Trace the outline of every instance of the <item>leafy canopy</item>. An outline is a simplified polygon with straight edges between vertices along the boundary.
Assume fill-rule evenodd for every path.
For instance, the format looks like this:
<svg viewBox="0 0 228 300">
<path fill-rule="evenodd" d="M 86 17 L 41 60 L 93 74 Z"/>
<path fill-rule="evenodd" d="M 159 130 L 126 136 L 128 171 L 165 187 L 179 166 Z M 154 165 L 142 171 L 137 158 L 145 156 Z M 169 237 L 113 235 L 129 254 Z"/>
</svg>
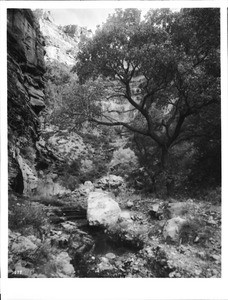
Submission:
<svg viewBox="0 0 228 300">
<path fill-rule="evenodd" d="M 115 87 L 109 94 L 105 101 L 111 102 L 111 98 L 124 105 L 115 118 L 101 106 L 102 112 L 99 117 L 91 117 L 90 121 L 109 126 L 122 126 L 135 133 L 149 138 L 159 150 L 161 164 L 165 165 L 166 156 L 170 148 L 180 143 L 207 134 L 209 139 L 211 130 L 206 130 L 209 116 L 214 115 L 210 127 L 217 127 L 220 122 L 220 67 L 219 63 L 220 53 L 220 20 L 219 9 L 211 8 L 200 8 L 196 9 L 184 9 L 179 12 L 173 12 L 168 9 L 150 10 L 143 20 L 140 11 L 136 9 L 118 10 L 110 17 L 102 27 L 98 28 L 94 37 L 82 44 L 77 57 L 76 71 L 81 83 L 85 83 L 89 79 L 103 78 L 104 82 L 115 83 Z M 125 114 L 126 118 L 120 118 Z M 216 139 L 220 138 L 218 133 Z"/>
</svg>

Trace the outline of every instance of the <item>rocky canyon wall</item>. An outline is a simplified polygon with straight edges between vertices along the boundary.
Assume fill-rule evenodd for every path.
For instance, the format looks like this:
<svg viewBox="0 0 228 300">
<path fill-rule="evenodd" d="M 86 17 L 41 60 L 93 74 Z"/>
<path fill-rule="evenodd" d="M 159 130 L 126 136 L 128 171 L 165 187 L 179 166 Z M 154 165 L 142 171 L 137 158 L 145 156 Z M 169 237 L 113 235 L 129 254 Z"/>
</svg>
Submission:
<svg viewBox="0 0 228 300">
<path fill-rule="evenodd" d="M 39 29 L 39 25 L 35 19 L 31 10 L 23 9 L 8 9 L 7 16 L 7 48 L 8 56 L 7 60 L 8 80 L 8 134 L 9 190 L 19 193 L 30 194 L 37 186 L 38 177 L 37 170 L 41 168 L 43 159 L 38 145 L 39 137 L 39 112 L 45 108 L 44 81 L 45 66 L 44 59 L 44 40 Z"/>
<path fill-rule="evenodd" d="M 95 150 L 90 146 L 85 146 L 82 139 L 78 134 L 64 130 L 58 126 L 52 126 L 49 116 L 50 112 L 61 97 L 61 89 L 74 80 L 75 75 L 69 72 L 75 63 L 75 56 L 78 50 L 78 44 L 82 39 L 91 35 L 91 31 L 77 25 L 59 26 L 53 20 L 50 12 L 42 10 L 33 11 L 26 9 L 8 9 L 7 17 L 8 77 L 8 166 L 9 191 L 27 196 L 50 196 L 68 192 L 68 185 L 62 186 L 65 175 L 61 164 L 70 163 L 81 155 L 87 154 Z M 50 76 L 56 77 L 55 70 L 60 70 L 60 80 L 62 75 L 61 70 L 65 70 L 70 80 L 63 84 L 50 80 Z M 47 91 L 51 91 L 52 98 Z"/>
</svg>

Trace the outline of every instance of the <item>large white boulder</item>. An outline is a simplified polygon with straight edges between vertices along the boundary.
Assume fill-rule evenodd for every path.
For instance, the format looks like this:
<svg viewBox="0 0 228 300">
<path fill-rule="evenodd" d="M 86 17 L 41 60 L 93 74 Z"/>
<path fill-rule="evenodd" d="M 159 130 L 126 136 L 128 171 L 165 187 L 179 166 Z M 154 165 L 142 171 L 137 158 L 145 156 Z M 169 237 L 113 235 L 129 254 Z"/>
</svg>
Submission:
<svg viewBox="0 0 228 300">
<path fill-rule="evenodd" d="M 119 217 L 121 212 L 121 210 L 117 202 L 113 200 L 111 196 L 107 193 L 103 192 L 91 192 L 88 196 L 87 217 L 88 223 L 89 221 L 89 225 L 96 226 L 103 226 L 107 227 L 116 223 L 117 223 Z"/>
</svg>

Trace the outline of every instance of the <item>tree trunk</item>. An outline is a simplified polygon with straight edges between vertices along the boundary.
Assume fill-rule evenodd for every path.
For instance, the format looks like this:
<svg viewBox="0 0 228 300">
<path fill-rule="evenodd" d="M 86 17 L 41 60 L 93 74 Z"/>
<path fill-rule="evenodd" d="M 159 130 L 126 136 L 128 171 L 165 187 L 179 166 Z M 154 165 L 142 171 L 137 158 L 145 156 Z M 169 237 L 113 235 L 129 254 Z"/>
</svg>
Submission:
<svg viewBox="0 0 228 300">
<path fill-rule="evenodd" d="M 166 146 L 162 146 L 161 153 L 161 171 L 165 171 L 167 167 L 168 159 L 168 150 Z"/>
<path fill-rule="evenodd" d="M 161 177 L 160 184 L 162 185 L 160 189 L 163 197 L 168 197 L 167 181 L 167 177 L 168 159 L 168 150 L 166 146 L 163 146 L 161 149 L 161 167 L 160 171 Z"/>
</svg>

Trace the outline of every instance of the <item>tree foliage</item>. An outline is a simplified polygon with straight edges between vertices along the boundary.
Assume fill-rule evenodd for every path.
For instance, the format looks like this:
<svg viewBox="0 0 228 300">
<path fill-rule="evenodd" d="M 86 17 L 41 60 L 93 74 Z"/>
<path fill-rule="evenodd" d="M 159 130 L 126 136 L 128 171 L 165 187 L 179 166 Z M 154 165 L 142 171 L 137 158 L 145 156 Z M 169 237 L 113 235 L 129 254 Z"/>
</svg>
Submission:
<svg viewBox="0 0 228 300">
<path fill-rule="evenodd" d="M 188 142 L 191 147 L 195 146 L 199 154 L 200 144 L 199 140 L 213 140 L 219 148 L 220 132 L 220 33 L 220 22 L 219 9 L 211 8 L 200 8 L 196 9 L 184 9 L 179 12 L 173 12 L 168 9 L 150 10 L 143 21 L 140 16 L 140 11 L 136 9 L 116 10 L 115 14 L 109 17 L 104 25 L 97 30 L 93 38 L 83 43 L 77 57 L 76 69 L 80 82 L 85 84 L 89 79 L 103 78 L 105 82 L 115 84 L 115 89 L 108 93 L 107 101 L 115 100 L 124 105 L 115 117 L 103 109 L 99 117 L 90 116 L 90 121 L 109 126 L 123 126 L 142 139 L 149 141 L 147 154 L 152 155 L 151 159 L 156 162 L 159 172 L 166 169 L 170 161 L 169 156 L 178 144 L 182 144 Z M 125 114 L 126 118 L 120 118 Z M 153 170 L 157 169 L 153 166 Z"/>
</svg>

